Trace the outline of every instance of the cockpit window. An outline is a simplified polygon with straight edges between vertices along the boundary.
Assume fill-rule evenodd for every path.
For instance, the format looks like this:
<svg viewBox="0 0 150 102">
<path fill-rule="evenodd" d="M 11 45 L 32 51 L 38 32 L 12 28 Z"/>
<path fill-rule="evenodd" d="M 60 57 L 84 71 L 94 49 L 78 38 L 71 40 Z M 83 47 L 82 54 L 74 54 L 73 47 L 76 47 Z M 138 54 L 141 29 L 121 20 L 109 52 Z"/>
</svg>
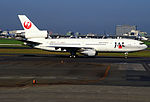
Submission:
<svg viewBox="0 0 150 102">
<path fill-rule="evenodd" d="M 143 42 L 139 44 L 141 45 L 145 44 L 143 43 Z"/>
</svg>

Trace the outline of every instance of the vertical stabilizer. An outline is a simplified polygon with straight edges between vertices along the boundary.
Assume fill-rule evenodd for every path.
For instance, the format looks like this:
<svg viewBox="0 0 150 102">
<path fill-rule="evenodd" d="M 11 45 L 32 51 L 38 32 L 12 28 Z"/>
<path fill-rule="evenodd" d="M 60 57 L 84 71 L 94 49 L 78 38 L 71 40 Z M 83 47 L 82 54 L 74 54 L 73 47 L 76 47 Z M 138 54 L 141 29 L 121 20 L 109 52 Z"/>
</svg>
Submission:
<svg viewBox="0 0 150 102">
<path fill-rule="evenodd" d="M 24 29 L 25 30 L 31 32 L 35 32 L 40 30 L 24 15 L 18 15 L 19 18 Z"/>
<path fill-rule="evenodd" d="M 43 31 L 42 29 L 42 31 L 37 28 L 25 15 L 18 15 L 19 18 L 24 29 L 25 34 L 25 38 L 46 38 L 47 36 L 47 31 L 45 30 Z"/>
</svg>

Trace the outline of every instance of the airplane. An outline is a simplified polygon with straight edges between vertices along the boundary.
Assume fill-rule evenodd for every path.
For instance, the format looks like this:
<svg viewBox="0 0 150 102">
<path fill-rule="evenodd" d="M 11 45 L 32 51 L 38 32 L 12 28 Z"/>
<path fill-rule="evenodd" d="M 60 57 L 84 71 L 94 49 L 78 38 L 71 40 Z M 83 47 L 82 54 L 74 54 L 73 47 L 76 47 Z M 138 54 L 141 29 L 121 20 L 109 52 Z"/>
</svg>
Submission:
<svg viewBox="0 0 150 102">
<path fill-rule="evenodd" d="M 24 15 L 18 15 L 19 18 L 24 29 L 25 30 L 18 30 L 22 32 L 23 32 L 25 36 L 25 40 L 21 40 L 26 43 L 25 44 L 30 46 L 34 48 L 40 49 L 48 51 L 63 52 L 68 52 L 70 53 L 70 57 L 75 57 L 77 56 L 77 52 L 86 56 L 91 57 L 95 56 L 100 52 L 112 52 L 123 53 L 127 54 L 130 52 L 134 52 L 143 50 L 147 48 L 147 45 L 140 41 L 131 39 L 122 39 L 118 38 L 114 39 L 109 39 L 91 38 L 49 38 L 46 30 L 40 30 Z"/>
</svg>

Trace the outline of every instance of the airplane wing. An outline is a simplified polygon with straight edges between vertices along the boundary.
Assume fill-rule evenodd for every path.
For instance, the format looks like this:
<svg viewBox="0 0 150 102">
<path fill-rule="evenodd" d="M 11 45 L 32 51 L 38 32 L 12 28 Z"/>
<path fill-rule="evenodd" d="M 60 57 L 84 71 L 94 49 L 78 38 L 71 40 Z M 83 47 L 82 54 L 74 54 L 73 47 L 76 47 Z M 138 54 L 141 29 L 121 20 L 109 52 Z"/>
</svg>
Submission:
<svg viewBox="0 0 150 102">
<path fill-rule="evenodd" d="M 79 46 L 47 46 L 50 47 L 55 47 L 56 51 L 58 47 L 58 49 L 61 48 L 61 50 L 65 50 L 71 53 L 71 57 L 73 54 L 73 56 L 77 54 L 75 53 L 78 52 L 85 55 L 90 56 L 95 56 L 97 54 L 95 49 L 91 47 Z"/>
<path fill-rule="evenodd" d="M 94 49 L 91 47 L 80 46 L 72 45 L 68 46 L 62 45 L 51 45 L 46 47 L 50 47 L 61 48 L 69 48 L 67 49 L 71 48 L 82 49 L 82 48 L 87 49 Z"/>
<path fill-rule="evenodd" d="M 46 46 L 49 47 L 53 47 L 57 49 L 61 48 L 62 49 L 66 49 L 68 51 L 72 50 L 75 51 L 79 51 L 80 52 L 85 50 L 90 49 L 92 50 L 93 48 L 92 47 L 78 46 L 74 46 L 70 45 L 72 46 L 68 46 L 62 45 L 63 46 L 57 45 L 53 45 L 55 46 Z"/>
</svg>

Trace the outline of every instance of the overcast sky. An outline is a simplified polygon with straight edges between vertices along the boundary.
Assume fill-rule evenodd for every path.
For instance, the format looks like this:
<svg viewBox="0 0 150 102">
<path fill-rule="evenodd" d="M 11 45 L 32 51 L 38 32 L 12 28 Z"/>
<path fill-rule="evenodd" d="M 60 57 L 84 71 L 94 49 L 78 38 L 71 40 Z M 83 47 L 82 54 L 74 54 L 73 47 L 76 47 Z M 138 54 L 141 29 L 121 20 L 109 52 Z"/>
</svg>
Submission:
<svg viewBox="0 0 150 102">
<path fill-rule="evenodd" d="M 96 33 L 100 34 L 105 32 L 103 31 L 105 31 L 110 34 L 114 34 L 115 32 L 115 25 L 129 24 L 130 25 L 137 25 L 139 30 L 145 31 L 149 33 L 150 33 L 150 0 L 0 0 L 0 29 L 5 30 L 9 30 L 22 29 L 21 25 L 17 16 L 19 14 L 23 14 L 27 15 L 38 28 L 43 29 L 50 30 L 54 32 L 63 33 L 70 31 L 85 33 Z"/>
</svg>

